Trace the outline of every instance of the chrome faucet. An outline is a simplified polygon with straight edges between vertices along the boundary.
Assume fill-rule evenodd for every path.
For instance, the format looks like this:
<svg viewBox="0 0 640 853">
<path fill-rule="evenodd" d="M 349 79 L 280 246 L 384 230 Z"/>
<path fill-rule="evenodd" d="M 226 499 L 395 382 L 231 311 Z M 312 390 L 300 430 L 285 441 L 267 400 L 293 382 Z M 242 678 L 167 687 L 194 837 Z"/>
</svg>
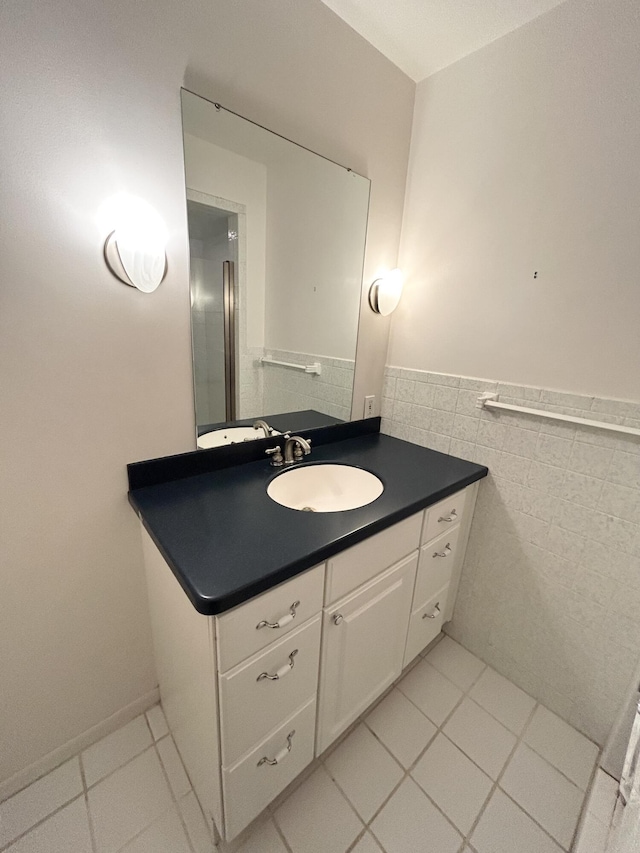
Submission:
<svg viewBox="0 0 640 853">
<path fill-rule="evenodd" d="M 311 439 L 305 439 L 299 436 L 286 437 L 284 448 L 284 464 L 287 465 L 299 462 L 303 459 L 303 455 L 309 455 L 311 452 Z"/>
<path fill-rule="evenodd" d="M 273 430 L 267 423 L 267 422 L 261 419 L 257 419 L 253 424 L 254 431 L 255 430 L 263 429 L 265 436 L 267 439 L 271 436 Z"/>
</svg>

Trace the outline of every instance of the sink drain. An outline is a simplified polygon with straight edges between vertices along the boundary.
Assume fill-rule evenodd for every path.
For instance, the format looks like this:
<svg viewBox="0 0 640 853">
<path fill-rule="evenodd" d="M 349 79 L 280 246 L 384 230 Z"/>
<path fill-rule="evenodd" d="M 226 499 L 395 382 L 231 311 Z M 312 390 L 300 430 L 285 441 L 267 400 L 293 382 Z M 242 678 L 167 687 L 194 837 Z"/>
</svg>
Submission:
<svg viewBox="0 0 640 853">
<path fill-rule="evenodd" d="M 313 512 L 317 511 L 312 507 L 308 506 L 306 506 L 302 508 L 301 511 L 306 512 Z"/>
</svg>

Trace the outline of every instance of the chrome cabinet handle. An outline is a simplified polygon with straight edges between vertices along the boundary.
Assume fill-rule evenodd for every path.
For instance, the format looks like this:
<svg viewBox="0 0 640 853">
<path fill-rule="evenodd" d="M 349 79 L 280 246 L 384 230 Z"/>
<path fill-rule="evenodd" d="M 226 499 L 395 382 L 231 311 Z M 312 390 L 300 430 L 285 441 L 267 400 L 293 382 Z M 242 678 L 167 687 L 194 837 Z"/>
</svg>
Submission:
<svg viewBox="0 0 640 853">
<path fill-rule="evenodd" d="M 295 601 L 290 608 L 289 613 L 279 619 L 276 623 L 271 623 L 265 620 L 260 621 L 256 626 L 256 629 L 260 629 L 266 627 L 273 629 L 277 629 L 283 627 L 291 622 L 296 617 L 296 608 L 300 605 L 300 601 Z"/>
<path fill-rule="evenodd" d="M 451 523 L 457 520 L 457 513 L 454 507 L 451 511 L 450 516 L 442 516 L 438 518 L 438 523 L 442 522 Z"/>
<path fill-rule="evenodd" d="M 267 764 L 271 766 L 278 765 L 288 754 L 292 748 L 292 739 L 295 734 L 295 730 L 292 730 L 287 736 L 287 745 L 284 747 L 271 759 L 265 756 L 260 759 L 257 764 L 258 767 L 264 764 Z"/>
<path fill-rule="evenodd" d="M 267 680 L 275 681 L 279 680 L 289 673 L 294 667 L 294 658 L 298 653 L 298 649 L 294 649 L 289 656 L 289 662 L 277 670 L 275 674 L 270 674 L 266 672 L 262 672 L 256 679 L 258 682 L 266 679 Z"/>
<path fill-rule="evenodd" d="M 447 543 L 443 551 L 441 552 L 437 552 L 437 551 L 433 553 L 433 557 L 436 558 L 436 557 L 445 558 L 450 554 L 452 550 L 450 544 L 451 543 Z"/>
<path fill-rule="evenodd" d="M 441 611 L 440 609 L 439 602 L 435 605 L 434 613 L 430 614 L 427 613 L 423 614 L 422 619 L 428 618 L 430 619 L 434 619 L 439 615 Z"/>
<path fill-rule="evenodd" d="M 335 625 L 340 625 L 344 618 L 342 614 L 335 614 L 333 617 L 333 621 Z"/>
</svg>

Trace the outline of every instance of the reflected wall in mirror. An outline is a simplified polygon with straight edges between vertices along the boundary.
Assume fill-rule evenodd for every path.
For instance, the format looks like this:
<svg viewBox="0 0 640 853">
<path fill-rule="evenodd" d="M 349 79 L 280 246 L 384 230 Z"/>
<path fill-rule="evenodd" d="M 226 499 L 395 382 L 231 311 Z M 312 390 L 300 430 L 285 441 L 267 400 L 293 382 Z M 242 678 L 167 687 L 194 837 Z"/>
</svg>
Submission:
<svg viewBox="0 0 640 853">
<path fill-rule="evenodd" d="M 189 239 L 194 388 L 198 447 L 205 447 L 248 439 L 246 431 L 230 431 L 229 424 L 252 426 L 255 419 L 265 419 L 275 431 L 298 430 L 350 419 L 370 184 L 365 178 L 186 90 L 181 90 Z M 255 429 L 249 436 L 264 437 L 265 429 Z"/>
</svg>

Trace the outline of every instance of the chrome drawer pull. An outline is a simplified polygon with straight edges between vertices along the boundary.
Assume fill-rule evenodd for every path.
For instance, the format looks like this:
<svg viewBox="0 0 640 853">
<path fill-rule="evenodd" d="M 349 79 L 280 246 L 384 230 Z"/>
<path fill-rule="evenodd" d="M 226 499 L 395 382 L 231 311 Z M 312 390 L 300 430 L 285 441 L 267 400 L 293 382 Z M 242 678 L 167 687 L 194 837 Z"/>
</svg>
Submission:
<svg viewBox="0 0 640 853">
<path fill-rule="evenodd" d="M 342 622 L 344 618 L 342 614 L 335 614 L 333 617 L 333 621 L 335 625 L 340 625 Z"/>
<path fill-rule="evenodd" d="M 440 610 L 439 601 L 435 606 L 434 612 L 432 614 L 428 614 L 428 613 L 423 614 L 422 619 L 428 618 L 430 619 L 434 619 L 439 615 L 441 611 Z"/>
<path fill-rule="evenodd" d="M 451 543 L 447 543 L 443 551 L 441 552 L 437 552 L 437 551 L 433 553 L 433 557 L 436 558 L 436 557 L 445 558 L 450 554 L 452 550 L 450 544 Z"/>
<path fill-rule="evenodd" d="M 264 764 L 267 764 L 271 766 L 277 765 L 282 762 L 284 758 L 288 755 L 292 748 L 292 739 L 295 734 L 295 730 L 292 730 L 287 737 L 287 745 L 276 754 L 272 760 L 265 756 L 258 761 L 257 765 L 258 767 Z"/>
<path fill-rule="evenodd" d="M 451 523 L 457 520 L 457 512 L 453 508 L 449 516 L 442 516 L 438 518 L 438 523 L 442 522 Z"/>
<path fill-rule="evenodd" d="M 277 629 L 283 627 L 291 622 L 296 617 L 296 608 L 300 605 L 300 601 L 295 601 L 291 606 L 288 614 L 280 618 L 277 622 L 273 623 L 263 620 L 257 624 L 256 629 L 260 629 L 266 627 L 273 629 Z"/>
<path fill-rule="evenodd" d="M 272 675 L 266 672 L 262 672 L 256 679 L 258 682 L 267 679 L 273 681 L 280 680 L 294 668 L 294 658 L 298 653 L 298 649 L 294 649 L 289 656 L 289 662 L 276 671 L 276 673 Z"/>
</svg>

